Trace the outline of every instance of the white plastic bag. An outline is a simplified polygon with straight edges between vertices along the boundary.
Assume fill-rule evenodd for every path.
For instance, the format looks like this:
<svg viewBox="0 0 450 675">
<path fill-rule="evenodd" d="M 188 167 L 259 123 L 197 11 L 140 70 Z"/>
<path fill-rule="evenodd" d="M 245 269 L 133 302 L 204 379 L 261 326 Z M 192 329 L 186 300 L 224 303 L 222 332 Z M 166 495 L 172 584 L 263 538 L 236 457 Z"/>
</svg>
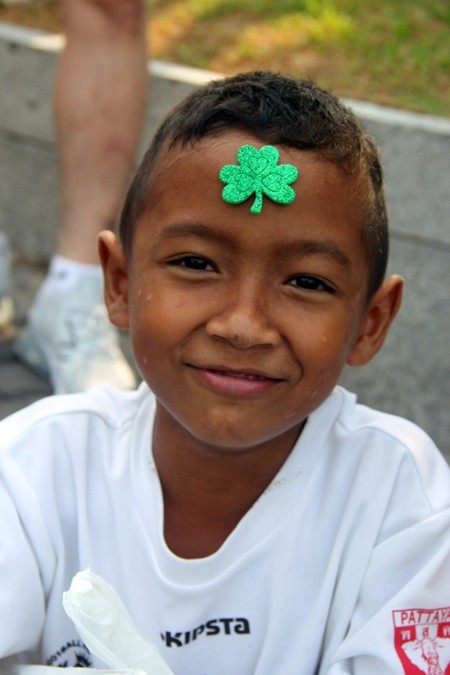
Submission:
<svg viewBox="0 0 450 675">
<path fill-rule="evenodd" d="M 156 647 L 148 642 L 140 635 L 117 593 L 108 583 L 88 569 L 77 574 L 73 579 L 69 590 L 63 594 L 63 605 L 67 614 L 74 622 L 80 636 L 91 652 L 99 658 L 111 668 L 120 669 L 135 669 L 143 671 L 145 675 L 174 675 L 162 658 Z"/>
</svg>

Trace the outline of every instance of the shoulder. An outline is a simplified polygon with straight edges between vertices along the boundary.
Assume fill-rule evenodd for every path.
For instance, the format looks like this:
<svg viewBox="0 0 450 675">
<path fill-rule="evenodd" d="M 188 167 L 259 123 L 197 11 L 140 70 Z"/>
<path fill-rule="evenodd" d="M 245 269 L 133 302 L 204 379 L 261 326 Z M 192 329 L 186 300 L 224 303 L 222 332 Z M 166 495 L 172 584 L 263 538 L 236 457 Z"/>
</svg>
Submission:
<svg viewBox="0 0 450 675">
<path fill-rule="evenodd" d="M 347 391 L 343 387 L 337 386 L 332 395 L 338 399 L 338 411 L 335 422 L 347 442 L 352 442 L 358 445 L 363 440 L 371 439 L 380 446 L 384 446 L 393 451 L 410 454 L 420 460 L 422 449 L 433 454 L 439 453 L 433 441 L 419 426 L 404 418 L 377 410 L 358 403 L 356 395 Z"/>
<path fill-rule="evenodd" d="M 118 431 L 132 425 L 140 408 L 147 403 L 152 406 L 153 396 L 144 384 L 133 392 L 124 392 L 109 388 L 97 388 L 85 393 L 53 396 L 42 399 L 0 421 L 0 453 L 4 454 L 21 448 L 25 450 L 38 449 L 42 451 L 56 445 L 64 445 L 65 449 L 75 446 L 81 453 L 83 445 L 90 444 L 94 435 L 117 435 Z"/>
<path fill-rule="evenodd" d="M 325 409 L 319 408 L 316 412 L 315 427 L 323 426 L 327 403 L 333 411 L 332 420 L 328 427 L 326 443 L 330 457 L 333 457 L 349 471 L 354 471 L 355 475 L 362 476 L 368 485 L 372 484 L 374 490 L 378 495 L 386 490 L 386 497 L 396 495 L 400 505 L 404 501 L 405 505 L 412 500 L 422 503 L 424 511 L 430 514 L 444 510 L 450 506 L 450 468 L 430 437 L 420 428 L 412 422 L 397 416 L 378 411 L 357 403 L 356 396 L 341 387 L 336 387 L 329 400 L 325 402 Z"/>
</svg>

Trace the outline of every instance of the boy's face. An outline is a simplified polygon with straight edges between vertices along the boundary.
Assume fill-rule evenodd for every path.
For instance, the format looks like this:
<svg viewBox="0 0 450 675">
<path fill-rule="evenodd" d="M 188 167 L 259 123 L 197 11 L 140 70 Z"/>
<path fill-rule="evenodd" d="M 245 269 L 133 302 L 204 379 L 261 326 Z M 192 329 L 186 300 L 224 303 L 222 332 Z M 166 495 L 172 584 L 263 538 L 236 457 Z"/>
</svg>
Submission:
<svg viewBox="0 0 450 675">
<path fill-rule="evenodd" d="M 261 214 L 250 213 L 253 197 L 236 206 L 223 202 L 219 171 L 226 164 L 236 164 L 236 152 L 243 144 L 265 145 L 244 131 L 236 131 L 203 140 L 193 148 L 175 148 L 161 156 L 156 167 L 148 207 L 136 226 L 127 281 L 122 286 L 128 299 L 125 323 L 129 322 L 136 361 L 142 374 L 157 397 L 161 414 L 190 438 L 230 452 L 272 442 L 283 437 L 294 439 L 308 415 L 324 401 L 335 385 L 345 363 L 351 358 L 365 319 L 368 265 L 361 237 L 361 224 L 366 203 L 365 185 L 356 177 L 346 177 L 333 165 L 322 160 L 317 153 L 280 147 L 280 163 L 295 164 L 300 176 L 293 185 L 297 197 L 291 205 L 277 205 L 264 196 Z"/>
</svg>

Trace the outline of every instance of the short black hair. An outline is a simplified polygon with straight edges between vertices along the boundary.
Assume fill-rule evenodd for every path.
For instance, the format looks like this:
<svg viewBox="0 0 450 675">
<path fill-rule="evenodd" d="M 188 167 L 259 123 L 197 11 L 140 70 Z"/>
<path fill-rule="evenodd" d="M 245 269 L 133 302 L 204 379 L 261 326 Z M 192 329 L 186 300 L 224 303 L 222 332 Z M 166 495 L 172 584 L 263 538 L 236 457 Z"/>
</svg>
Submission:
<svg viewBox="0 0 450 675">
<path fill-rule="evenodd" d="M 365 221 L 362 225 L 362 235 L 369 262 L 368 298 L 370 298 L 383 281 L 386 271 L 388 252 L 388 229 L 381 163 L 376 145 L 354 113 L 335 96 L 312 83 L 269 71 L 254 71 L 213 81 L 197 89 L 172 110 L 158 129 L 144 157 L 127 194 L 119 225 L 120 238 L 127 256 L 131 250 L 135 224 L 146 208 L 153 169 L 163 149 L 167 150 L 176 144 L 187 145 L 230 129 L 244 129 L 265 143 L 285 146 L 302 150 L 314 150 L 346 172 L 356 172 L 368 178 L 369 194 Z"/>
</svg>

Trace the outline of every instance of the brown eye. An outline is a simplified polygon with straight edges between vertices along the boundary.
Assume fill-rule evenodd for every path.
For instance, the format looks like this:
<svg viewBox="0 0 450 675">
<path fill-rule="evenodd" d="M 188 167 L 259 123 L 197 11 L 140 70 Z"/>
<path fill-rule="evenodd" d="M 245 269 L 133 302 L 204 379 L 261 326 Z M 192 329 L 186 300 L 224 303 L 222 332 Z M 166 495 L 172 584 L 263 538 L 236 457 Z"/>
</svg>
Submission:
<svg viewBox="0 0 450 675">
<path fill-rule="evenodd" d="M 289 285 L 293 286 L 300 289 L 308 291 L 313 291 L 326 292 L 333 293 L 333 288 L 321 279 L 317 277 L 308 275 L 299 275 L 289 280 Z"/>
<path fill-rule="evenodd" d="M 188 255 L 189 256 L 184 256 L 170 262 L 169 264 L 172 266 L 185 267 L 183 268 L 199 271 L 208 271 L 214 269 L 213 265 L 207 259 L 200 256 Z"/>
</svg>

